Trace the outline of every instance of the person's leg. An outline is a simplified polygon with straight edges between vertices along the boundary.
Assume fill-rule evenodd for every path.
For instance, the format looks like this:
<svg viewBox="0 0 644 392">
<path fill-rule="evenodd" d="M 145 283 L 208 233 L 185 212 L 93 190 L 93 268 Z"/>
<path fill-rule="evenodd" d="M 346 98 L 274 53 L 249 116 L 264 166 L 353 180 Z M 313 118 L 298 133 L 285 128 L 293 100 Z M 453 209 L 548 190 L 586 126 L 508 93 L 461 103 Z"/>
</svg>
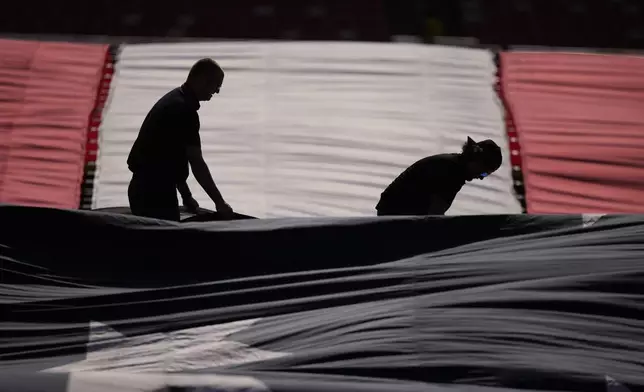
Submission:
<svg viewBox="0 0 644 392">
<path fill-rule="evenodd" d="M 156 196 L 156 203 L 153 203 L 154 209 L 153 213 L 156 218 L 166 220 L 180 222 L 180 217 L 179 202 L 178 202 L 176 186 L 172 183 L 171 186 L 164 187 Z"/>
<path fill-rule="evenodd" d="M 176 192 L 176 186 L 171 182 L 147 178 L 139 175 L 134 175 L 130 183 L 128 190 L 128 196 L 130 204 L 130 208 L 133 215 L 144 217 L 174 221 L 180 221 L 180 214 L 178 200 Z"/>
<path fill-rule="evenodd" d="M 139 178 L 135 175 L 133 175 L 129 184 L 128 189 L 128 196 L 129 206 L 132 214 L 138 216 L 145 216 L 144 205 L 145 205 L 144 200 L 143 187 Z"/>
</svg>

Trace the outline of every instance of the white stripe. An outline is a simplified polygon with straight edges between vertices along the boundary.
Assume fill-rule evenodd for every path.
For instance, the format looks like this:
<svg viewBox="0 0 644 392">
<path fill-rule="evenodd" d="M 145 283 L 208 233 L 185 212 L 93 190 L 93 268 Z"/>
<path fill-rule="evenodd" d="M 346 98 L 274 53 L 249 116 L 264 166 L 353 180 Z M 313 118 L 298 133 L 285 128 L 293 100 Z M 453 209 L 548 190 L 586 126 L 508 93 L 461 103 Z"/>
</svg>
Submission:
<svg viewBox="0 0 644 392">
<path fill-rule="evenodd" d="M 256 323 L 261 319 L 253 319 L 227 323 L 186 329 L 165 333 L 155 333 L 132 337 L 126 337 L 106 325 L 96 322 L 91 322 L 90 335 L 86 358 L 81 361 L 50 369 L 46 372 L 84 372 L 125 371 L 132 373 L 178 372 L 231 366 L 263 361 L 288 356 L 289 353 L 267 351 L 228 339 L 229 335 L 247 329 Z"/>
<path fill-rule="evenodd" d="M 513 191 L 502 111 L 493 88 L 496 71 L 491 53 L 483 50 L 408 44 L 372 43 L 229 43 L 126 45 L 119 60 L 111 102 L 100 130 L 100 150 L 94 207 L 127 206 L 127 184 L 130 178 L 126 165 L 126 158 L 143 119 L 154 102 L 167 91 L 183 82 L 192 63 L 201 57 L 210 56 L 218 60 L 227 73 L 221 95 L 205 103 L 200 111 L 202 126 L 201 133 L 205 157 L 225 197 L 237 211 L 259 217 L 292 216 L 371 216 L 383 189 L 406 167 L 421 157 L 444 152 L 458 152 L 469 134 L 476 140 L 492 138 L 504 149 L 505 163 L 498 173 L 483 181 L 476 181 L 464 186 L 449 214 L 521 213 Z M 198 201 L 206 208 L 212 208 L 212 202 L 192 179 L 189 184 Z"/>
<path fill-rule="evenodd" d="M 601 214 L 597 213 L 599 214 L 582 214 L 582 226 L 585 228 L 589 227 L 595 224 L 602 216 L 607 215 L 605 214 Z"/>
<path fill-rule="evenodd" d="M 606 384 L 606 392 L 631 392 L 630 389 L 620 383 L 616 380 L 611 377 L 607 376 L 605 376 Z"/>
</svg>

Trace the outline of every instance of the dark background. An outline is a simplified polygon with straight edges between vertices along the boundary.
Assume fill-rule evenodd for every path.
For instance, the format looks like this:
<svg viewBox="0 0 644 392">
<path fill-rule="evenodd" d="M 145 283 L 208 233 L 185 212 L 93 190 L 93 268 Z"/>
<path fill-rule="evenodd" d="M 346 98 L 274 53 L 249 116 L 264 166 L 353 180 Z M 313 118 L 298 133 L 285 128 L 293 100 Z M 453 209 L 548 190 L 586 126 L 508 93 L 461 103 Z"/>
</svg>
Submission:
<svg viewBox="0 0 644 392">
<path fill-rule="evenodd" d="M 482 44 L 506 46 L 519 45 L 597 48 L 640 49 L 644 47 L 644 1 L 640 0 L 228 0 L 189 0 L 177 1 L 153 0 L 59 0 L 25 0 L 5 3 L 0 18 L 0 34 L 6 37 L 32 35 L 41 39 L 45 36 L 93 36 L 94 40 L 110 37 L 208 38 L 229 39 L 272 39 L 389 41 L 400 35 L 409 35 L 426 42 L 434 42 L 434 36 L 474 37 Z"/>
</svg>

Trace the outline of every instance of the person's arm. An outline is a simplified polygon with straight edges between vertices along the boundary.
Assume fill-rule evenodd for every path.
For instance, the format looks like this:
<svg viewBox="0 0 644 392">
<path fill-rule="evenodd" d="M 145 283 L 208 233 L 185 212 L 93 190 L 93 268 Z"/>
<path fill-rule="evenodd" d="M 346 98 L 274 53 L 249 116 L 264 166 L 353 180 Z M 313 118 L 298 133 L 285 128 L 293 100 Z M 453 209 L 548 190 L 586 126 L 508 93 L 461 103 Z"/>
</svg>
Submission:
<svg viewBox="0 0 644 392">
<path fill-rule="evenodd" d="M 188 159 L 194 176 L 197 181 L 204 190 L 213 201 L 215 203 L 217 210 L 229 208 L 219 190 L 202 155 L 201 147 L 197 145 L 189 145 L 187 148 Z"/>
<path fill-rule="evenodd" d="M 181 125 L 178 129 L 183 129 L 182 136 L 182 140 L 185 147 L 188 160 L 192 173 L 199 184 L 213 201 L 218 212 L 232 213 L 232 210 L 225 201 L 215 183 L 208 167 L 202 155 L 201 143 L 201 139 L 199 135 L 199 121 L 196 113 L 188 113 L 181 110 L 176 113 L 175 120 Z"/>
<path fill-rule="evenodd" d="M 177 188 L 181 194 L 183 207 L 186 207 L 187 211 L 194 213 L 199 213 L 199 204 L 193 197 L 186 182 L 185 181 L 177 185 Z"/>
<path fill-rule="evenodd" d="M 443 198 L 438 195 L 431 195 L 429 202 L 429 208 L 428 215 L 444 215 L 451 205 L 451 203 L 447 203 Z"/>
<path fill-rule="evenodd" d="M 179 192 L 181 196 L 184 201 L 189 199 L 192 198 L 192 194 L 186 182 L 185 181 L 177 185 L 177 189 Z"/>
</svg>

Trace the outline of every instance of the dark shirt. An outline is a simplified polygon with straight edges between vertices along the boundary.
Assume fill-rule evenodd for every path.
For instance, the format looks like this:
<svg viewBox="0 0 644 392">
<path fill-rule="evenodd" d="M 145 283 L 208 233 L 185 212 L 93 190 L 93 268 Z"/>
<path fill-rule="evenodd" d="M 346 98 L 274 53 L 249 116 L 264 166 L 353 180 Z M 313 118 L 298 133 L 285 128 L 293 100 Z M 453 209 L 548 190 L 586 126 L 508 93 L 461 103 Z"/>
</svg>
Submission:
<svg viewBox="0 0 644 392">
<path fill-rule="evenodd" d="M 395 179 L 385 190 L 381 195 L 381 199 L 376 208 L 383 215 L 442 215 L 448 210 L 457 194 L 465 183 L 467 179 L 465 166 L 461 159 L 460 154 L 441 154 L 424 158 L 414 163 Z"/>
<path fill-rule="evenodd" d="M 200 137 L 199 133 L 200 125 L 199 117 L 197 112 L 200 107 L 199 102 L 184 85 L 171 91 L 165 95 L 155 104 L 147 115 L 141 127 L 137 138 L 131 150 L 127 161 L 129 169 L 134 173 L 160 178 L 178 183 L 184 182 L 189 174 L 189 164 L 186 150 L 188 146 L 200 146 Z"/>
</svg>

